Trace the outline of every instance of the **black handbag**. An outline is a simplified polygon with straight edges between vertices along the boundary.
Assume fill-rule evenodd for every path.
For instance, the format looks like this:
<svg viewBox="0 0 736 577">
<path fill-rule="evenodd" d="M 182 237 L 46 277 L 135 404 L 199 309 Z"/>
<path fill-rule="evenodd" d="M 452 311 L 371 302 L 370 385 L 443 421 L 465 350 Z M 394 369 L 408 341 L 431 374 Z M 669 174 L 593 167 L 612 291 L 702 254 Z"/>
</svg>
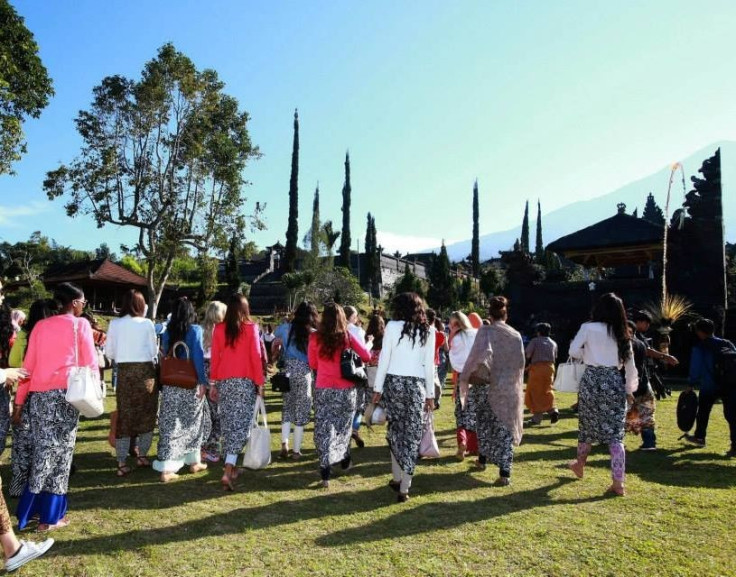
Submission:
<svg viewBox="0 0 736 577">
<path fill-rule="evenodd" d="M 342 351 L 340 361 L 341 375 L 344 379 L 348 380 L 356 384 L 356 386 L 368 386 L 368 379 L 364 364 L 359 355 L 351 348 L 347 348 Z"/>
<path fill-rule="evenodd" d="M 286 373 L 280 371 L 271 377 L 272 390 L 275 392 L 284 393 L 290 392 L 290 380 Z"/>
</svg>

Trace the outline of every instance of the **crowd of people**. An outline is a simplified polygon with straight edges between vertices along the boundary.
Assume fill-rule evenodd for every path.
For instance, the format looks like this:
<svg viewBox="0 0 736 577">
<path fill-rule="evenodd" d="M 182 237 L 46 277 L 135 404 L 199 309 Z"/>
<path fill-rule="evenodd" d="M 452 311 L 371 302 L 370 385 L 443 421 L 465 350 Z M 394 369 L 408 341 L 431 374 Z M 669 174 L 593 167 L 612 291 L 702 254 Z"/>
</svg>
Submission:
<svg viewBox="0 0 736 577">
<path fill-rule="evenodd" d="M 314 304 L 302 301 L 284 324 L 263 330 L 251 317 L 247 297 L 235 293 L 226 302 L 209 302 L 200 325 L 194 305 L 185 297 L 176 300 L 163 332 L 146 317 L 146 300 L 140 292 L 130 289 L 106 334 L 83 317 L 87 303 L 81 289 L 66 282 L 57 287 L 53 299 L 35 301 L 26 315 L 3 307 L 0 322 L 0 435 L 3 443 L 12 424 L 10 496 L 19 498 L 16 513 L 20 530 L 37 521 L 39 532 L 53 531 L 69 525 L 67 494 L 80 413 L 66 399 L 67 379 L 72 366 L 87 367 L 96 374 L 110 361 L 116 366 L 116 412 L 110 417 L 119 478 L 128 476 L 134 467 L 155 469 L 164 483 L 176 478 L 183 467 L 195 474 L 223 460 L 222 488 L 232 492 L 241 473 L 236 460 L 248 443 L 258 398 L 263 396 L 272 362 L 289 384 L 283 395 L 280 458 L 295 460 L 302 458 L 305 427 L 312 420 L 321 485 L 328 489 L 334 469 L 350 470 L 354 462 L 350 444 L 365 445 L 360 434 L 362 415 L 380 408 L 385 414 L 391 473 L 388 485 L 400 503 L 408 500 L 429 415 L 439 407 L 447 375 L 451 372 L 457 435 L 457 459 L 473 455 L 479 471 L 491 464 L 498 468 L 497 486 L 510 484 L 515 448 L 521 442 L 524 426 L 538 426 L 547 415 L 553 425 L 560 419 L 553 388 L 558 352 L 550 324 L 538 323 L 535 336 L 525 345 L 522 335 L 507 323 L 509 302 L 503 297 L 491 297 L 487 318 L 454 310 L 447 325 L 413 292 L 394 296 L 390 318 L 375 310 L 363 330 L 357 309 L 327 302 L 320 313 Z M 642 435 L 642 450 L 656 449 L 655 398 L 650 383 L 650 362 L 677 364 L 676 358 L 654 349 L 645 336 L 652 319 L 640 311 L 629 322 L 621 299 L 611 293 L 602 295 L 570 345 L 569 355 L 586 365 L 579 384 L 577 453 L 567 467 L 581 479 L 593 444 L 606 444 L 610 450 L 612 482 L 607 491 L 622 497 L 625 493 L 626 455 L 623 442 L 626 431 Z M 729 343 L 713 336 L 713 323 L 704 319 L 695 326 L 701 343 L 694 348 L 690 382 L 700 387 L 703 409 L 692 442 L 703 446 L 711 406 L 721 395 L 731 430 L 731 456 L 736 456 L 736 399 L 713 384 L 714 345 Z M 18 541 L 13 532 L 5 499 L 0 501 L 0 535 L 9 571 L 42 554 L 53 544 L 52 538 L 40 543 Z M 163 382 L 156 375 L 161 357 L 189 359 L 197 376 L 193 389 Z M 159 433 L 155 459 L 150 456 L 156 427 Z M 365 366 L 365 378 L 356 378 L 355 366 Z M 532 417 L 523 423 L 525 405 Z"/>
</svg>

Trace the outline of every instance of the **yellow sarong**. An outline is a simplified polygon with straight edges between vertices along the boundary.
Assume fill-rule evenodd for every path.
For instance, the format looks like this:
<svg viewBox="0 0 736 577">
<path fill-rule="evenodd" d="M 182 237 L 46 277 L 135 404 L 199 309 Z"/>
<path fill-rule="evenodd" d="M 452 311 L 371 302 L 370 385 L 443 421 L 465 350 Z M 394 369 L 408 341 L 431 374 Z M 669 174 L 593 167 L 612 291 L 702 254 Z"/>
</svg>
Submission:
<svg viewBox="0 0 736 577">
<path fill-rule="evenodd" d="M 539 362 L 531 365 L 529 369 L 529 374 L 525 397 L 525 404 L 532 414 L 550 412 L 555 406 L 555 397 L 552 388 L 554 380 L 555 370 L 554 363 L 549 363 Z"/>
</svg>

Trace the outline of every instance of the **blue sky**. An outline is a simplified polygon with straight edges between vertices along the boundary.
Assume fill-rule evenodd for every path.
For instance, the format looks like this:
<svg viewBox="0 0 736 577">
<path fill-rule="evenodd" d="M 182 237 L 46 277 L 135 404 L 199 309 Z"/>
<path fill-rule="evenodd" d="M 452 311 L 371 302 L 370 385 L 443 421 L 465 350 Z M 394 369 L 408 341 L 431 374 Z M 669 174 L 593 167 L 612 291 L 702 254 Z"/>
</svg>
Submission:
<svg viewBox="0 0 736 577">
<path fill-rule="evenodd" d="M 251 117 L 250 134 L 264 155 L 246 169 L 249 202 L 266 202 L 268 230 L 251 237 L 263 246 L 285 237 L 293 109 L 300 111 L 300 237 L 309 225 L 313 188 L 320 182 L 323 217 L 339 222 L 344 153 L 351 150 L 354 238 L 363 238 L 367 211 L 374 213 L 384 246 L 405 251 L 470 236 L 472 181 L 479 178 L 482 234 L 518 225 L 525 200 L 541 198 L 544 213 L 574 201 L 601 195 L 719 140 L 736 140 L 736 75 L 728 64 L 736 50 L 736 3 L 724 0 L 701 3 L 686 0 L 594 2 L 588 0 L 340 2 L 155 1 L 11 0 L 40 44 L 42 58 L 54 80 L 56 95 L 40 118 L 26 123 L 29 152 L 15 167 L 18 176 L 0 178 L 0 240 L 19 241 L 39 229 L 62 244 L 89 250 L 105 240 L 114 248 L 132 238 L 118 228 L 96 229 L 89 218 L 67 219 L 59 202 L 47 202 L 41 188 L 45 172 L 76 156 L 80 143 L 72 122 L 78 110 L 88 107 L 92 89 L 106 75 L 119 74 L 137 78 L 144 64 L 168 40 L 202 68 L 214 68 Z"/>
</svg>

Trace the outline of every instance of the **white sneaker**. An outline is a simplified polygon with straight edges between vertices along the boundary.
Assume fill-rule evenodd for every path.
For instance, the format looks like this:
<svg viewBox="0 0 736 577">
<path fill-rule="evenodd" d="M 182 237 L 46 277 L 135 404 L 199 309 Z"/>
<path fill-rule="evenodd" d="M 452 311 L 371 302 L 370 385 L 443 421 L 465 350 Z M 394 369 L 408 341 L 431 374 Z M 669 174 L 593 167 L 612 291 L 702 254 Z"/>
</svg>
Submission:
<svg viewBox="0 0 736 577">
<path fill-rule="evenodd" d="M 51 548 L 54 543 L 54 538 L 49 538 L 44 541 L 40 542 L 25 541 L 21 540 L 19 549 L 14 556 L 7 560 L 5 564 L 6 571 L 11 572 L 16 570 L 25 564 L 43 555 Z"/>
</svg>

